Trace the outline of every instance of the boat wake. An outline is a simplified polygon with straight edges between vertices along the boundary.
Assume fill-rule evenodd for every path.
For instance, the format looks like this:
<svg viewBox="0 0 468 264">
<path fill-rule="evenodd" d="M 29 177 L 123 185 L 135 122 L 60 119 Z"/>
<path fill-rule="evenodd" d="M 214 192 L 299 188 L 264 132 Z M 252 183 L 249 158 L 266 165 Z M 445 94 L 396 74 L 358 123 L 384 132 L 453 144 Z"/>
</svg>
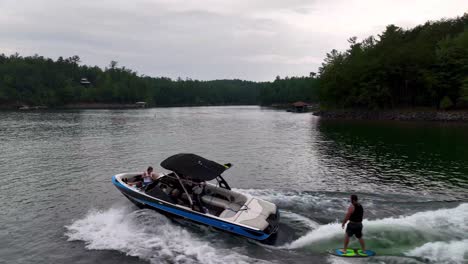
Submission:
<svg viewBox="0 0 468 264">
<path fill-rule="evenodd" d="M 91 210 L 84 218 L 75 221 L 66 228 L 69 241 L 83 241 L 88 249 L 99 250 L 115 250 L 155 263 L 264 263 L 265 261 L 250 257 L 247 244 L 234 242 L 235 247 L 228 241 L 230 236 L 220 236 L 205 228 L 195 228 L 187 229 L 156 212 L 149 210 L 134 210 L 133 205 L 115 207 L 102 211 Z M 397 217 L 390 217 L 364 221 L 364 231 L 367 245 L 379 253 L 375 259 L 385 263 L 419 263 L 421 262 L 454 264 L 468 263 L 468 202 L 453 208 L 419 212 Z M 341 246 L 344 232 L 340 223 L 321 224 L 307 216 L 328 214 L 332 216 L 341 215 L 348 202 L 344 198 L 320 193 L 276 192 L 270 190 L 240 189 L 236 191 L 254 195 L 266 200 L 279 204 L 282 217 L 279 236 L 284 236 L 276 246 L 262 246 L 265 250 L 282 254 L 306 254 L 320 255 L 332 248 Z M 329 260 L 333 263 L 348 263 L 346 259 L 337 258 Z M 353 239 L 350 246 L 358 248 L 358 243 Z M 339 212 L 330 211 L 329 208 L 338 208 Z M 372 208 L 372 203 L 365 208 Z"/>
<path fill-rule="evenodd" d="M 411 250 L 406 253 L 407 256 L 413 256 L 428 260 L 432 262 L 439 263 L 468 263 L 468 239 L 464 239 L 462 240 L 454 240 L 447 242 L 430 242 Z M 468 219 L 465 220 L 468 221 Z"/>
<path fill-rule="evenodd" d="M 384 262 L 397 263 L 408 263 L 408 257 L 426 262 L 454 264 L 468 263 L 468 203 L 463 203 L 454 208 L 419 212 L 404 216 L 384 218 L 364 221 L 364 230 L 367 244 L 379 253 L 379 259 Z M 330 197 L 323 193 L 303 193 L 291 191 L 282 192 L 267 190 L 246 189 L 238 191 L 251 194 L 276 203 L 281 208 L 288 208 L 288 211 L 282 210 L 282 215 L 290 221 L 296 219 L 309 231 L 298 238 L 278 246 L 276 248 L 297 251 L 314 251 L 318 253 L 322 253 L 334 248 L 341 246 L 344 233 L 340 223 L 336 222 L 324 225 L 320 225 L 307 217 L 294 213 L 290 211 L 301 211 L 308 212 L 317 210 L 322 214 L 334 215 L 329 208 L 337 208 L 340 217 L 348 204 L 347 200 L 337 197 Z M 374 204 L 366 204 L 366 208 L 374 210 Z M 351 246 L 360 246 L 354 238 Z M 335 259 L 331 262 L 342 261 L 348 264 L 347 260 Z"/>
<path fill-rule="evenodd" d="M 465 263 L 468 259 L 468 203 L 464 203 L 455 208 L 415 213 L 409 216 L 393 217 L 375 220 L 364 220 L 364 231 L 366 238 L 366 243 L 369 245 L 381 255 L 403 255 L 413 257 L 436 263 Z M 282 248 L 299 250 L 308 249 L 322 251 L 342 245 L 343 231 L 340 223 L 331 223 L 333 224 L 322 225 L 294 241 L 283 246 Z"/>
<path fill-rule="evenodd" d="M 253 263 L 262 263 L 263 261 L 243 255 L 240 248 L 236 252 L 236 248 L 223 248 L 218 245 L 214 246 L 201 238 L 197 239 L 190 233 L 180 226 L 173 223 L 166 217 L 150 210 L 136 210 L 132 207 L 121 206 L 102 211 L 92 210 L 82 219 L 77 220 L 65 228 L 68 241 L 84 241 L 87 249 L 98 250 L 117 250 L 130 256 L 134 256 L 155 263 Z"/>
</svg>

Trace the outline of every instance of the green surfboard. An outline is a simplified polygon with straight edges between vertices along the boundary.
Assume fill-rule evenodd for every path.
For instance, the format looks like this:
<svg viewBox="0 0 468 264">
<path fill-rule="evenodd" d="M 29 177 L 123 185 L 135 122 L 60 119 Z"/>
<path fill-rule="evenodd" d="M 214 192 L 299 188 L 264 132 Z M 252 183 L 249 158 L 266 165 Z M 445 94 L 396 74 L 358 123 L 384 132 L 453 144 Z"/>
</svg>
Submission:
<svg viewBox="0 0 468 264">
<path fill-rule="evenodd" d="M 345 253 L 341 250 L 343 249 L 333 249 L 330 253 L 337 256 L 344 257 L 366 257 L 375 256 L 376 254 L 374 251 L 370 250 L 363 251 L 360 249 L 347 249 L 347 252 Z"/>
</svg>

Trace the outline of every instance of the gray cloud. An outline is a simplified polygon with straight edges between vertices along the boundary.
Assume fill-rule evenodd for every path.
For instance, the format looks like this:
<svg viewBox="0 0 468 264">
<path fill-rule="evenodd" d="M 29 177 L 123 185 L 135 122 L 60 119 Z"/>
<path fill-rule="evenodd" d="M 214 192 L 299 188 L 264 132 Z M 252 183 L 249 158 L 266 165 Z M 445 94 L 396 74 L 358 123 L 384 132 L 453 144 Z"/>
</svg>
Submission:
<svg viewBox="0 0 468 264">
<path fill-rule="evenodd" d="M 411 5 L 404 6 L 407 13 L 396 12 L 399 6 L 405 5 L 405 1 L 359 1 L 332 0 L 328 1 L 282 0 L 207 0 L 203 1 L 187 0 L 141 0 L 125 1 L 121 0 L 81 1 L 46 0 L 26 0 L 20 1 L 0 0 L 0 52 L 11 53 L 16 51 L 26 55 L 38 54 L 51 57 L 79 55 L 85 64 L 104 66 L 111 60 L 117 60 L 121 64 L 150 76 L 188 77 L 202 79 L 238 78 L 254 80 L 271 80 L 277 75 L 285 76 L 306 75 L 311 71 L 316 71 L 325 53 L 334 48 L 343 49 L 347 46 L 346 38 L 355 35 L 362 37 L 378 33 L 386 24 L 402 22 L 410 26 L 431 19 L 437 19 L 444 16 L 456 16 L 462 6 L 468 7 L 465 1 L 414 0 Z"/>
</svg>

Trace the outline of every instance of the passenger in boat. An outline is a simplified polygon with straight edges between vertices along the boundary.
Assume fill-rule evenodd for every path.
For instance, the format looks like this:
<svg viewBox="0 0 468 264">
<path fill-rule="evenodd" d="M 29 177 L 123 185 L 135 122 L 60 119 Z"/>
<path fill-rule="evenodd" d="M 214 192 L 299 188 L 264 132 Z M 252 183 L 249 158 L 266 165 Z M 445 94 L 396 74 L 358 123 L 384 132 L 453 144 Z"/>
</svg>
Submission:
<svg viewBox="0 0 468 264">
<path fill-rule="evenodd" d="M 155 180 L 157 180 L 158 176 L 153 172 L 153 169 L 150 165 L 145 172 L 144 171 L 142 175 L 143 183 L 143 187 L 147 186 Z"/>
<path fill-rule="evenodd" d="M 344 244 L 343 253 L 346 253 L 350 237 L 354 236 L 358 239 L 362 249 L 362 251 L 366 252 L 364 239 L 362 237 L 362 231 L 363 227 L 362 223 L 364 211 L 362 205 L 358 201 L 357 195 L 353 194 L 350 198 L 351 205 L 348 209 L 347 213 L 342 223 L 343 230 L 345 225 L 348 221 L 348 224 L 346 230 Z"/>
</svg>

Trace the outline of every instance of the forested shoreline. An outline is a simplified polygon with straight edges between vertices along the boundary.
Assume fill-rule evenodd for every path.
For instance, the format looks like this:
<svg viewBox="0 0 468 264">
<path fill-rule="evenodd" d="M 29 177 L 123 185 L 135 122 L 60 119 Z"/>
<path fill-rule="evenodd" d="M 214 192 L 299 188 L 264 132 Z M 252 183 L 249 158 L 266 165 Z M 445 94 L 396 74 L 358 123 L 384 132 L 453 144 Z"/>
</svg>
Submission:
<svg viewBox="0 0 468 264">
<path fill-rule="evenodd" d="M 55 60 L 37 55 L 24 57 L 17 53 L 12 55 L 0 54 L 0 106 L 39 105 L 56 108 L 72 105 L 88 105 L 133 104 L 139 101 L 144 101 L 150 106 L 238 105 L 260 105 L 287 104 L 297 101 L 320 102 L 323 110 L 349 109 L 368 110 L 372 111 L 377 110 L 426 107 L 432 109 L 468 109 L 468 13 L 460 17 L 429 22 L 411 29 L 405 29 L 392 25 L 387 26 L 386 30 L 376 37 L 371 36 L 359 42 L 356 37 L 349 38 L 350 48 L 342 52 L 334 50 L 327 54 L 317 74 L 311 71 L 310 76 L 277 78 L 270 82 L 257 82 L 242 80 L 221 80 L 203 81 L 179 78 L 175 80 L 165 77 L 151 77 L 140 74 L 113 61 L 105 69 L 95 66 L 82 65 L 78 55 L 67 58 L 60 57 Z"/>
<path fill-rule="evenodd" d="M 183 106 L 206 105 L 248 105 L 280 103 L 287 103 L 298 100 L 310 100 L 318 98 L 318 90 L 315 94 L 310 92 L 312 86 L 316 86 L 317 78 L 313 77 L 287 77 L 283 79 L 278 76 L 273 82 L 257 82 L 241 80 L 221 80 L 203 81 L 179 78 L 175 80 L 164 77 L 152 77 L 141 75 L 125 67 L 119 67 L 117 62 L 113 61 L 104 69 L 94 66 L 80 65 L 80 56 L 73 56 L 65 59 L 60 57 L 56 60 L 37 55 L 23 57 L 18 53 L 8 56 L 0 54 L 0 104 L 9 107 L 14 107 L 18 105 L 41 105 L 53 108 L 58 108 L 70 105 L 90 105 L 103 106 L 132 104 L 139 101 L 144 101 L 150 106 Z"/>
<path fill-rule="evenodd" d="M 350 46 L 348 50 L 341 52 L 334 50 L 327 54 L 319 71 L 321 88 L 321 103 L 325 108 L 334 109 L 344 109 L 348 108 L 376 110 L 415 107 L 428 107 L 436 109 L 468 108 L 468 13 L 460 17 L 428 22 L 411 29 L 405 29 L 392 25 L 387 26 L 386 30 L 377 37 L 371 36 L 360 42 L 354 37 L 349 39 Z"/>
</svg>

